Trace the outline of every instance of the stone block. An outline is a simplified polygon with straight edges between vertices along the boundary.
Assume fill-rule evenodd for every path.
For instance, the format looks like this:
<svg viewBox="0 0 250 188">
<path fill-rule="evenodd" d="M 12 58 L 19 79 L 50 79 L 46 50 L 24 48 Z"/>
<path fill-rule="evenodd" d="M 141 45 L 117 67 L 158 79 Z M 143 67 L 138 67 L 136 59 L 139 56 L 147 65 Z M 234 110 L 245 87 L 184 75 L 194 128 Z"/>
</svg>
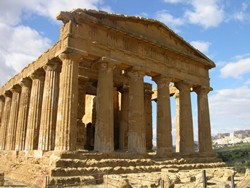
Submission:
<svg viewBox="0 0 250 188">
<path fill-rule="evenodd" d="M 224 174 L 222 178 L 223 178 L 223 180 L 227 181 L 231 181 L 231 177 L 235 175 L 235 171 L 231 169 L 225 169 L 224 172 Z"/>
<path fill-rule="evenodd" d="M 33 152 L 34 158 L 42 158 L 43 156 L 43 151 L 41 150 L 34 150 L 34 154 Z"/>
</svg>

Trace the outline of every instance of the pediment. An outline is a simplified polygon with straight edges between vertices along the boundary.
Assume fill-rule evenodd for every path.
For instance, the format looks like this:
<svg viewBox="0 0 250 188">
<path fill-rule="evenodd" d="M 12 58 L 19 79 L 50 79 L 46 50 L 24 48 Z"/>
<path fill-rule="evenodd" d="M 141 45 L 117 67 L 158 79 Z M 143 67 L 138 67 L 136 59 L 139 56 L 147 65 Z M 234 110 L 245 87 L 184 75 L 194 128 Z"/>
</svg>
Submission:
<svg viewBox="0 0 250 188">
<path fill-rule="evenodd" d="M 154 44 L 185 54 L 191 55 L 199 58 L 206 62 L 206 65 L 210 68 L 216 67 L 215 66 L 214 62 L 201 52 L 192 46 L 181 37 L 165 25 L 162 23 L 156 20 L 139 17 L 122 15 L 109 13 L 102 11 L 89 10 L 81 9 L 77 9 L 71 12 L 61 12 L 57 17 L 57 19 L 62 21 L 66 24 L 70 19 L 77 23 L 81 24 L 87 19 L 99 24 L 104 25 L 110 28 L 124 32 L 128 33 L 132 35 L 145 41 L 148 41 Z"/>
</svg>

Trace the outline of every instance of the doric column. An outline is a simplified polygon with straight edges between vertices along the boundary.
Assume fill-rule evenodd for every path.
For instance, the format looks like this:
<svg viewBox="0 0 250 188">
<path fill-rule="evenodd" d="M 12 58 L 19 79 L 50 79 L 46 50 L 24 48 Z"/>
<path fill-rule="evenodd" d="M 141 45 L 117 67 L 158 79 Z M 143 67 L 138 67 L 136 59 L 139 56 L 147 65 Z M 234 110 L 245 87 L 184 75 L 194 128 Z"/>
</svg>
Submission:
<svg viewBox="0 0 250 188">
<path fill-rule="evenodd" d="M 77 149 L 84 149 L 84 146 L 86 142 L 86 133 L 85 126 L 82 120 L 84 115 L 85 115 L 85 105 L 86 87 L 86 81 L 84 80 L 79 83 L 78 90 L 78 105 L 77 122 Z"/>
<path fill-rule="evenodd" d="M 129 87 L 126 85 L 124 85 L 123 88 L 120 89 L 121 95 L 121 117 L 119 133 L 119 149 L 125 151 L 127 150 L 128 146 L 128 123 L 129 105 Z"/>
<path fill-rule="evenodd" d="M 118 88 L 114 88 L 113 95 L 113 101 L 114 117 L 114 149 L 119 149 L 119 131 L 120 127 L 119 123 L 120 125 L 119 118 L 119 95 L 117 89 Z"/>
<path fill-rule="evenodd" d="M 211 129 L 210 124 L 209 106 L 208 104 L 208 92 L 212 90 L 211 89 L 210 87 L 200 87 L 202 86 L 194 88 L 194 90 L 197 94 L 198 114 L 198 132 L 199 148 L 199 152 L 204 153 L 211 153 L 212 151 Z"/>
<path fill-rule="evenodd" d="M 5 150 L 6 139 L 7 133 L 7 128 L 9 120 L 11 106 L 12 98 L 12 93 L 10 91 L 6 91 L 8 92 L 5 92 L 4 96 L 5 98 L 5 102 L 2 116 L 2 120 L 0 130 L 0 150 Z"/>
<path fill-rule="evenodd" d="M 176 140 L 179 142 L 176 144 L 180 146 L 176 147 L 180 149 L 176 152 L 179 152 L 185 154 L 193 153 L 194 151 L 194 146 L 193 127 L 192 112 L 191 103 L 190 90 L 191 86 L 187 83 L 186 83 L 182 81 L 175 83 L 175 85 L 179 91 L 179 132 Z"/>
<path fill-rule="evenodd" d="M 29 106 L 30 98 L 31 85 L 32 83 L 30 79 L 29 78 L 25 78 L 21 81 L 20 86 L 21 84 L 21 91 L 19 107 L 18 119 L 17 126 L 16 135 L 15 150 L 24 150 L 25 148 L 26 130 L 27 129 L 28 115 Z"/>
<path fill-rule="evenodd" d="M 45 77 L 43 93 L 42 104 L 42 108 L 40 124 L 39 136 L 38 143 L 38 149 L 41 150 L 53 150 L 55 146 L 55 135 L 56 123 L 57 111 L 58 103 L 59 81 L 59 66 L 58 62 L 49 61 L 43 68 L 44 68 L 45 72 Z"/>
<path fill-rule="evenodd" d="M 2 119 L 3 115 L 4 107 L 5 100 L 3 95 L 1 95 L 0 98 L 0 128 L 1 126 Z"/>
<path fill-rule="evenodd" d="M 113 73 L 114 65 L 110 63 L 106 62 L 102 62 L 99 64 L 98 81 L 97 89 L 96 106 L 96 116 L 95 133 L 94 150 L 101 152 L 112 152 L 114 149 L 114 117 L 113 96 L 114 98 L 113 91 Z"/>
<path fill-rule="evenodd" d="M 31 97 L 30 102 L 29 111 L 28 115 L 29 119 L 27 126 L 26 140 L 25 147 L 26 150 L 37 150 L 38 148 L 38 142 L 40 126 L 41 115 L 42 107 L 43 92 L 44 82 L 44 72 L 40 70 L 36 72 L 31 75 L 32 82 Z"/>
<path fill-rule="evenodd" d="M 11 89 L 12 95 L 12 101 L 11 105 L 9 121 L 8 126 L 7 135 L 8 135 L 6 139 L 6 150 L 13 150 L 15 149 L 16 133 L 18 117 L 19 105 L 20 97 L 21 87 L 17 85 L 16 85 Z"/>
<path fill-rule="evenodd" d="M 128 71 L 129 81 L 129 120 L 128 141 L 128 150 L 129 152 L 142 153 L 146 153 L 146 132 L 145 119 L 144 92 L 144 81 L 143 79 L 145 74 L 144 73 L 140 71 L 133 70 L 129 72 Z"/>
<path fill-rule="evenodd" d="M 176 101 L 176 150 L 174 151 L 179 152 L 180 150 L 180 129 L 179 118 L 180 120 L 179 116 L 180 118 L 179 111 L 180 113 L 179 106 L 180 108 L 179 101 L 179 91 L 175 93 L 174 96 L 174 97 Z"/>
<path fill-rule="evenodd" d="M 172 154 L 172 131 L 171 116 L 170 97 L 169 90 L 169 86 L 170 80 L 166 78 L 161 76 L 157 76 L 152 79 L 157 83 L 157 130 L 156 138 L 157 144 L 157 155 L 160 157 L 165 157 Z"/>
<path fill-rule="evenodd" d="M 59 55 L 62 62 L 62 68 L 60 76 L 60 87 L 58 104 L 58 108 L 56 128 L 57 128 L 56 137 L 55 150 L 76 150 L 77 130 L 77 120 L 78 98 L 78 83 L 79 61 L 81 56 L 77 54 L 73 53 L 68 54 L 64 53 Z"/>
<path fill-rule="evenodd" d="M 146 132 L 146 149 L 149 151 L 151 151 L 153 146 L 152 142 L 153 136 L 152 117 L 152 105 L 151 100 L 153 92 L 152 91 L 152 85 L 148 83 L 144 83 L 144 98 L 145 110 L 145 114 Z"/>
</svg>

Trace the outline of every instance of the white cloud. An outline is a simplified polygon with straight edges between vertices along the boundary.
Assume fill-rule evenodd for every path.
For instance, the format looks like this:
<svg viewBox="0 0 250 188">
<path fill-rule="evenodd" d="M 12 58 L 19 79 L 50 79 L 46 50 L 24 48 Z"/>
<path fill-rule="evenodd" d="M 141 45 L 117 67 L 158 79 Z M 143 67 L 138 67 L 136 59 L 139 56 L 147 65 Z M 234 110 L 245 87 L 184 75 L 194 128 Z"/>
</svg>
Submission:
<svg viewBox="0 0 250 188">
<path fill-rule="evenodd" d="M 223 9 L 220 5 L 218 0 L 208 0 L 204 1 L 196 0 L 191 0 L 190 2 L 193 7 L 193 10 L 187 10 L 185 13 L 185 17 L 188 21 L 189 23 L 196 24 L 203 26 L 204 28 L 215 27 L 217 26 L 223 21 L 224 17 L 224 13 Z"/>
<path fill-rule="evenodd" d="M 51 17 L 53 20 L 60 11 L 70 10 L 78 8 L 97 9 L 98 9 L 97 7 L 100 3 L 102 1 L 98 0 L 70 0 L 72 1 L 64 0 L 59 0 L 61 1 L 55 0 L 40 0 L 39 5 L 38 3 L 36 7 L 34 7 L 34 10 L 41 14 L 41 15 Z M 107 10 L 107 7 L 106 8 Z"/>
<path fill-rule="evenodd" d="M 230 77 L 239 78 L 243 75 L 249 73 L 250 73 L 250 57 L 244 57 L 246 58 L 239 59 L 234 62 L 230 62 L 228 63 L 220 70 L 222 78 L 223 77 Z"/>
<path fill-rule="evenodd" d="M 97 7 L 102 5 L 102 1 L 100 0 L 70 0 L 72 1 L 64 0 L 39 0 L 35 1 L 31 0 L 21 0 L 17 1 L 13 0 L 9 0 L 7 1 L 0 1 L 0 21 L 2 21 L 6 23 L 16 24 L 20 22 L 20 19 L 23 13 L 24 14 L 31 13 L 36 14 L 54 19 L 55 19 L 57 14 L 61 11 L 70 10 L 78 8 L 97 9 L 99 8 Z M 106 10 L 111 10 L 110 7 L 104 6 Z"/>
<path fill-rule="evenodd" d="M 39 0 L 35 1 L 31 0 L 9 0 L 7 1 L 0 1 L 0 46 L 0 70 L 1 76 L 0 85 L 2 85 L 14 74 L 18 72 L 22 69 L 28 64 L 31 63 L 51 45 L 51 41 L 47 38 L 37 31 L 27 26 L 22 25 L 22 19 L 27 18 L 33 14 L 43 16 L 55 20 L 57 15 L 60 11 L 67 10 L 71 10 L 77 8 L 98 9 L 98 5 L 106 10 L 112 11 L 110 7 L 103 5 L 102 0 L 70 0 L 72 1 L 64 0 Z"/>
<path fill-rule="evenodd" d="M 190 44 L 199 50 L 204 53 L 208 52 L 210 44 L 209 42 L 201 41 L 191 41 Z"/>
<path fill-rule="evenodd" d="M 232 116 L 245 117 L 250 118 L 249 114 L 250 98 L 250 88 L 243 86 L 245 87 L 241 87 L 232 89 L 223 89 L 216 92 L 216 94 L 212 95 L 210 98 L 210 105 L 212 113 L 216 114 L 218 116 Z"/>
<path fill-rule="evenodd" d="M 240 11 L 237 12 L 233 14 L 233 18 L 234 20 L 243 22 L 248 19 L 249 16 L 247 10 L 249 6 L 250 5 L 246 2 L 243 2 L 241 6 L 241 7 Z"/>
<path fill-rule="evenodd" d="M 164 10 L 157 12 L 156 17 L 156 19 L 162 22 L 168 26 L 176 29 L 177 26 L 183 25 L 183 19 L 181 18 L 176 18 L 171 15 L 171 14 Z"/>
<path fill-rule="evenodd" d="M 250 88 L 246 87 L 238 87 L 240 88 L 229 89 L 225 89 L 217 91 L 215 91 L 215 94 L 212 94 L 209 99 L 210 103 L 210 111 L 212 123 L 212 129 L 213 133 L 220 132 L 231 131 L 240 129 L 244 129 L 249 126 L 250 126 L 249 105 L 250 107 Z"/>
<path fill-rule="evenodd" d="M 224 11 L 222 5 L 220 4 L 220 0 L 208 0 L 204 1 L 196 0 L 190 0 L 186 1 L 180 0 L 163 0 L 167 3 L 181 3 L 185 5 L 185 9 L 184 14 L 182 17 L 178 18 L 173 17 L 173 16 L 165 11 L 158 13 L 157 14 L 157 18 L 161 21 L 167 24 L 169 24 L 173 26 L 179 26 L 185 24 L 185 23 L 196 24 L 200 25 L 205 28 L 215 27 L 217 26 L 224 21 Z M 191 4 L 191 9 L 190 7 Z"/>
<path fill-rule="evenodd" d="M 246 17 L 247 19 L 247 14 L 244 12 L 240 11 L 240 12 L 235 13 L 233 16 L 234 19 L 242 22 L 245 21 Z"/>
<path fill-rule="evenodd" d="M 0 29 L 0 33 L 4 33 L 0 37 L 1 44 L 0 45 L 1 56 L 0 61 L 0 69 L 6 71 L 1 79 L 1 85 L 9 79 L 13 74 L 18 72 L 22 70 L 25 66 L 33 61 L 44 51 L 51 45 L 51 41 L 47 38 L 42 36 L 41 34 L 27 26 L 21 26 L 13 27 L 1 24 Z"/>
</svg>

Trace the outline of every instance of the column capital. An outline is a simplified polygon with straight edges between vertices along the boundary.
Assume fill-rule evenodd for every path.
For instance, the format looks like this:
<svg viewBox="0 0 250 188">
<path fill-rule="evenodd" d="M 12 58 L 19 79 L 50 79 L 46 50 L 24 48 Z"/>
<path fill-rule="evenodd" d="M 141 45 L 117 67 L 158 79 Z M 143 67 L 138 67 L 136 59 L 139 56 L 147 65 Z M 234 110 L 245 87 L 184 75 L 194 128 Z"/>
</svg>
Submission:
<svg viewBox="0 0 250 188">
<path fill-rule="evenodd" d="M 12 96 L 12 95 L 11 91 L 7 90 L 9 91 L 5 91 L 4 95 L 5 99 L 7 97 L 11 98 Z"/>
<path fill-rule="evenodd" d="M 190 92 L 190 88 L 193 86 L 191 84 L 185 81 L 181 81 L 174 83 L 174 86 L 179 90 L 189 90 Z"/>
<path fill-rule="evenodd" d="M 206 86 L 196 86 L 198 87 L 194 87 L 193 90 L 194 91 L 198 94 L 205 93 L 203 94 L 208 94 L 209 92 L 213 90 L 213 88 Z"/>
<path fill-rule="evenodd" d="M 137 68 L 136 68 L 132 67 L 134 68 L 128 69 L 127 74 L 129 77 L 129 78 L 133 78 L 137 77 L 142 78 L 145 76 L 145 72 L 144 71 Z"/>
<path fill-rule="evenodd" d="M 115 69 L 117 64 L 116 60 L 110 59 L 112 58 L 103 57 L 99 59 L 95 62 L 94 63 L 92 66 L 92 68 L 100 70 L 113 69 L 111 70 Z"/>
<path fill-rule="evenodd" d="M 21 87 L 18 85 L 14 85 L 11 89 L 12 94 L 14 92 L 20 93 L 21 91 Z"/>
<path fill-rule="evenodd" d="M 101 57 L 95 62 L 98 64 L 106 63 L 106 65 L 111 66 L 109 67 L 115 68 L 118 63 L 118 61 L 114 59 L 107 57 L 103 56 L 105 57 Z"/>
<path fill-rule="evenodd" d="M 64 60 L 69 59 L 73 61 L 78 62 L 82 59 L 82 56 L 80 54 L 76 53 L 60 53 L 62 54 L 58 54 L 60 55 L 58 56 L 61 61 L 66 61 Z"/>
<path fill-rule="evenodd" d="M 56 71 L 58 69 L 59 65 L 59 63 L 51 60 L 48 60 L 47 64 L 44 65 L 43 68 L 46 72 L 49 71 Z"/>
<path fill-rule="evenodd" d="M 101 70 L 108 69 L 112 69 L 112 70 L 116 67 L 115 64 L 108 62 L 99 62 L 97 66 L 98 69 L 99 67 L 99 71 L 101 68 Z"/>
<path fill-rule="evenodd" d="M 31 87 L 32 82 L 30 78 L 23 78 L 20 83 L 20 86 L 23 87 Z"/>
<path fill-rule="evenodd" d="M 157 85 L 160 85 L 165 84 L 169 85 L 170 81 L 171 83 L 171 78 L 165 76 L 160 75 L 152 77 L 152 80 L 156 82 Z"/>
<path fill-rule="evenodd" d="M 30 78 L 33 80 L 37 79 L 42 80 L 46 79 L 45 78 L 45 74 L 44 71 L 40 70 L 38 70 L 34 72 L 30 75 Z"/>
</svg>

